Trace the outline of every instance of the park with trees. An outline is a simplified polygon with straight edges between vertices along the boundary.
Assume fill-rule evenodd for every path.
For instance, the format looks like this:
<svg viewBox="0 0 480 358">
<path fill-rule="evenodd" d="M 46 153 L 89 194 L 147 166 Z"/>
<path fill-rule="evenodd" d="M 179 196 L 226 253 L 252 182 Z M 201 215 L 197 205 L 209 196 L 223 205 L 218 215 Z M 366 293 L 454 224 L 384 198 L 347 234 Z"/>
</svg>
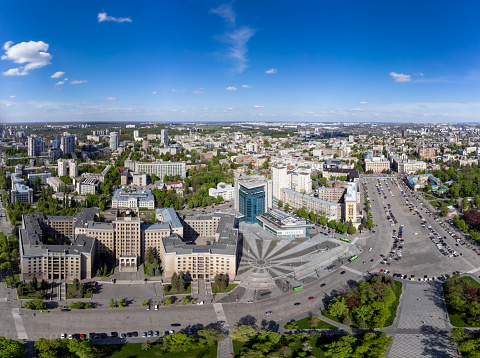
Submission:
<svg viewBox="0 0 480 358">
<path fill-rule="evenodd" d="M 480 284 L 469 276 L 459 278 L 455 276 L 444 282 L 444 293 L 450 320 L 453 326 L 460 327 L 480 327 Z"/>
<path fill-rule="evenodd" d="M 362 281 L 357 283 L 355 288 L 350 292 L 344 292 L 332 299 L 322 313 L 326 317 L 346 325 L 359 328 L 381 328 L 389 326 L 393 323 L 396 313 L 402 288 L 401 282 L 393 280 L 392 278 L 384 275 L 376 275 L 365 282 Z"/>
</svg>

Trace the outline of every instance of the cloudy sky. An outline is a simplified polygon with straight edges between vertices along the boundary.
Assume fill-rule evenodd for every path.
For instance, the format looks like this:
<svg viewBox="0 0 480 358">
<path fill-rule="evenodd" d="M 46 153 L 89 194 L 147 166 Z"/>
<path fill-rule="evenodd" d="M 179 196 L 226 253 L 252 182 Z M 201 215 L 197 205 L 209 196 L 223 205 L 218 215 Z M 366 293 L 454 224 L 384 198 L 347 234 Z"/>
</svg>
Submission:
<svg viewBox="0 0 480 358">
<path fill-rule="evenodd" d="M 204 0 L 180 1 L 117 1 L 86 0 L 82 2 L 61 0 L 33 1 L 2 1 L 0 5 L 0 122 L 124 120 L 129 121 L 367 121 L 442 122 L 480 121 L 480 27 L 478 21 L 480 2 L 468 0 L 417 0 L 267 1 L 240 0 L 229 2 Z"/>
</svg>

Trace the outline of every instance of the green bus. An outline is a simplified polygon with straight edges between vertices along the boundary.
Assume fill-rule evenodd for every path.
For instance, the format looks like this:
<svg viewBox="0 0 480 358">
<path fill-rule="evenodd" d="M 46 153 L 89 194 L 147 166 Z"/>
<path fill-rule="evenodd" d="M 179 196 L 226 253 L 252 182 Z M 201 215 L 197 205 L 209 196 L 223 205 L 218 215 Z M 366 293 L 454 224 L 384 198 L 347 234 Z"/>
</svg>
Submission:
<svg viewBox="0 0 480 358">
<path fill-rule="evenodd" d="M 349 260 L 350 262 L 354 262 L 357 258 L 358 259 L 359 256 L 357 255 L 352 256 Z"/>
<path fill-rule="evenodd" d="M 340 238 L 340 241 L 347 242 L 345 243 L 350 243 L 350 240 L 344 238 Z"/>
<path fill-rule="evenodd" d="M 294 287 L 293 290 L 294 291 L 299 291 L 303 290 L 303 286 L 296 286 L 298 287 Z"/>
</svg>

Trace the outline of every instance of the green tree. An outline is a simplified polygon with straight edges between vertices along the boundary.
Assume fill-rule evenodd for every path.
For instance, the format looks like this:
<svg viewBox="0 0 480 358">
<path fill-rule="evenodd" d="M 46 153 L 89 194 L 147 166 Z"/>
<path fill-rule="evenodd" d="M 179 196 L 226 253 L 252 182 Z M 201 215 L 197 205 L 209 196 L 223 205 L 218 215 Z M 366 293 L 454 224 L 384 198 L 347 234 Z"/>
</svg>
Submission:
<svg viewBox="0 0 480 358">
<path fill-rule="evenodd" d="M 227 287 L 228 283 L 228 278 L 226 275 L 222 274 L 217 274 L 215 277 L 215 285 L 216 285 L 218 290 L 220 291 L 224 291 Z"/>
<path fill-rule="evenodd" d="M 156 251 L 154 247 L 149 247 L 147 250 L 147 256 L 146 254 L 147 261 L 151 264 L 152 264 L 154 260 L 155 260 L 157 256 L 156 255 Z"/>
<path fill-rule="evenodd" d="M 20 358 L 24 356 L 25 352 L 25 346 L 19 342 L 14 340 L 8 339 L 2 336 L 0 336 L 0 358 Z"/>
<path fill-rule="evenodd" d="M 285 211 L 289 211 L 290 210 L 290 206 L 287 202 L 284 207 L 285 209 Z"/>
<path fill-rule="evenodd" d="M 349 226 L 348 230 L 348 234 L 353 235 L 355 234 L 357 230 L 356 229 L 352 224 L 351 226 Z"/>
<path fill-rule="evenodd" d="M 109 306 L 113 308 L 114 307 L 116 306 L 115 301 L 113 298 L 111 298 L 109 304 Z"/>
<path fill-rule="evenodd" d="M 169 352 L 176 353 L 180 352 L 184 352 L 195 347 L 195 339 L 183 333 L 177 333 L 175 334 L 168 335 L 164 337 L 163 346 L 164 349 Z"/>
<path fill-rule="evenodd" d="M 252 337 L 255 335 L 255 329 L 250 326 L 244 325 L 238 325 L 240 326 L 235 326 L 232 331 L 231 330 L 229 334 L 232 339 L 241 342 L 246 342 Z"/>
<path fill-rule="evenodd" d="M 223 338 L 223 335 L 215 330 L 211 329 L 202 329 L 197 332 L 197 333 L 200 337 L 200 345 L 205 346 L 210 346 L 217 343 L 218 342 Z"/>
<path fill-rule="evenodd" d="M 448 214 L 449 210 L 447 206 L 445 205 L 444 204 L 441 208 L 440 212 L 442 216 L 446 217 Z"/>
<path fill-rule="evenodd" d="M 148 340 L 146 340 L 146 341 L 142 343 L 141 348 L 141 349 L 145 351 L 150 349 L 152 346 L 151 342 Z"/>
<path fill-rule="evenodd" d="M 69 351 L 77 356 L 77 357 L 82 358 L 90 358 L 94 357 L 93 346 L 92 342 L 89 340 L 84 339 L 82 340 L 69 340 L 68 343 L 68 347 Z"/>
<path fill-rule="evenodd" d="M 278 207 L 281 207 L 279 208 L 283 207 L 283 202 L 284 201 L 280 200 L 278 202 Z"/>
</svg>

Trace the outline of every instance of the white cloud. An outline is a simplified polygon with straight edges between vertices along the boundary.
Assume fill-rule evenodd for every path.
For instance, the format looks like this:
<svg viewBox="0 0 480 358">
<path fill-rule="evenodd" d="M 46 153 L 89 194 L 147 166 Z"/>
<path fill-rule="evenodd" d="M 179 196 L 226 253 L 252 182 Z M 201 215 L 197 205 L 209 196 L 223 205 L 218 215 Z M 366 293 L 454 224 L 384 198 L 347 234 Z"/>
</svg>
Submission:
<svg viewBox="0 0 480 358">
<path fill-rule="evenodd" d="M 15 98 L 16 96 L 15 95 L 11 95 L 10 98 Z"/>
<path fill-rule="evenodd" d="M 228 4 L 223 4 L 221 5 L 217 8 L 211 10 L 210 12 L 218 15 L 224 19 L 227 23 L 234 26 L 235 25 L 236 15 L 232 8 L 232 4 Z"/>
<path fill-rule="evenodd" d="M 65 74 L 65 72 L 59 71 L 55 73 L 50 77 L 53 78 L 59 78 Z"/>
<path fill-rule="evenodd" d="M 66 82 L 60 81 L 56 83 L 55 86 L 57 86 L 62 85 Z"/>
<path fill-rule="evenodd" d="M 421 72 L 417 72 L 419 73 L 415 73 L 414 75 L 421 76 L 423 77 L 425 75 Z"/>
<path fill-rule="evenodd" d="M 273 74 L 277 73 L 277 69 L 273 68 L 270 69 L 264 72 L 267 74 Z"/>
<path fill-rule="evenodd" d="M 235 91 L 238 89 L 236 87 L 230 86 L 231 87 L 227 87 L 226 90 L 229 91 Z"/>
<path fill-rule="evenodd" d="M 14 45 L 12 41 L 9 41 L 4 44 L 3 49 L 5 50 L 6 54 L 1 57 L 2 60 L 12 60 L 18 64 L 26 64 L 17 68 L 13 68 L 3 72 L 3 76 L 18 76 L 27 75 L 29 70 L 41 68 L 49 64 L 53 56 L 46 52 L 50 46 L 42 41 L 35 42 L 35 41 L 24 42 Z"/>
<path fill-rule="evenodd" d="M 156 95 L 158 93 L 155 91 L 151 93 L 154 95 Z"/>
<path fill-rule="evenodd" d="M 244 88 L 253 88 L 253 86 L 250 86 L 245 84 L 240 87 Z"/>
<path fill-rule="evenodd" d="M 179 92 L 179 90 L 175 89 L 171 89 L 171 92 Z"/>
<path fill-rule="evenodd" d="M 113 97 L 112 97 L 108 97 L 103 100 L 105 101 L 115 101 L 118 99 Z"/>
<path fill-rule="evenodd" d="M 264 106 L 262 105 L 255 105 L 252 107 L 257 108 L 264 108 Z"/>
<path fill-rule="evenodd" d="M 64 78 L 64 81 L 68 81 L 69 79 L 68 78 Z"/>
<path fill-rule="evenodd" d="M 366 101 L 363 101 L 359 102 L 359 104 L 367 104 L 367 102 Z"/>
<path fill-rule="evenodd" d="M 98 17 L 98 22 L 111 21 L 119 23 L 127 22 L 131 22 L 133 21 L 129 18 L 117 18 L 112 16 L 108 16 L 107 13 L 99 13 L 97 17 Z"/>
<path fill-rule="evenodd" d="M 88 81 L 86 80 L 75 80 L 70 83 L 72 84 L 78 84 L 85 83 Z"/>
<path fill-rule="evenodd" d="M 389 75 L 392 76 L 396 83 L 397 82 L 410 82 L 411 80 L 411 75 L 399 74 L 398 74 L 394 72 L 390 72 Z"/>
<path fill-rule="evenodd" d="M 192 91 L 192 94 L 202 94 L 205 92 L 197 90 L 196 91 Z"/>
<path fill-rule="evenodd" d="M 248 51 L 247 44 L 250 38 L 254 35 L 256 31 L 248 26 L 237 27 L 235 20 L 236 15 L 232 8 L 231 4 L 224 4 L 216 8 L 211 10 L 211 13 L 217 14 L 225 20 L 227 24 L 234 28 L 218 37 L 218 40 L 226 44 L 227 46 L 227 57 L 233 59 L 235 63 L 234 71 L 241 74 L 248 66 L 248 60 L 246 55 Z"/>
</svg>

